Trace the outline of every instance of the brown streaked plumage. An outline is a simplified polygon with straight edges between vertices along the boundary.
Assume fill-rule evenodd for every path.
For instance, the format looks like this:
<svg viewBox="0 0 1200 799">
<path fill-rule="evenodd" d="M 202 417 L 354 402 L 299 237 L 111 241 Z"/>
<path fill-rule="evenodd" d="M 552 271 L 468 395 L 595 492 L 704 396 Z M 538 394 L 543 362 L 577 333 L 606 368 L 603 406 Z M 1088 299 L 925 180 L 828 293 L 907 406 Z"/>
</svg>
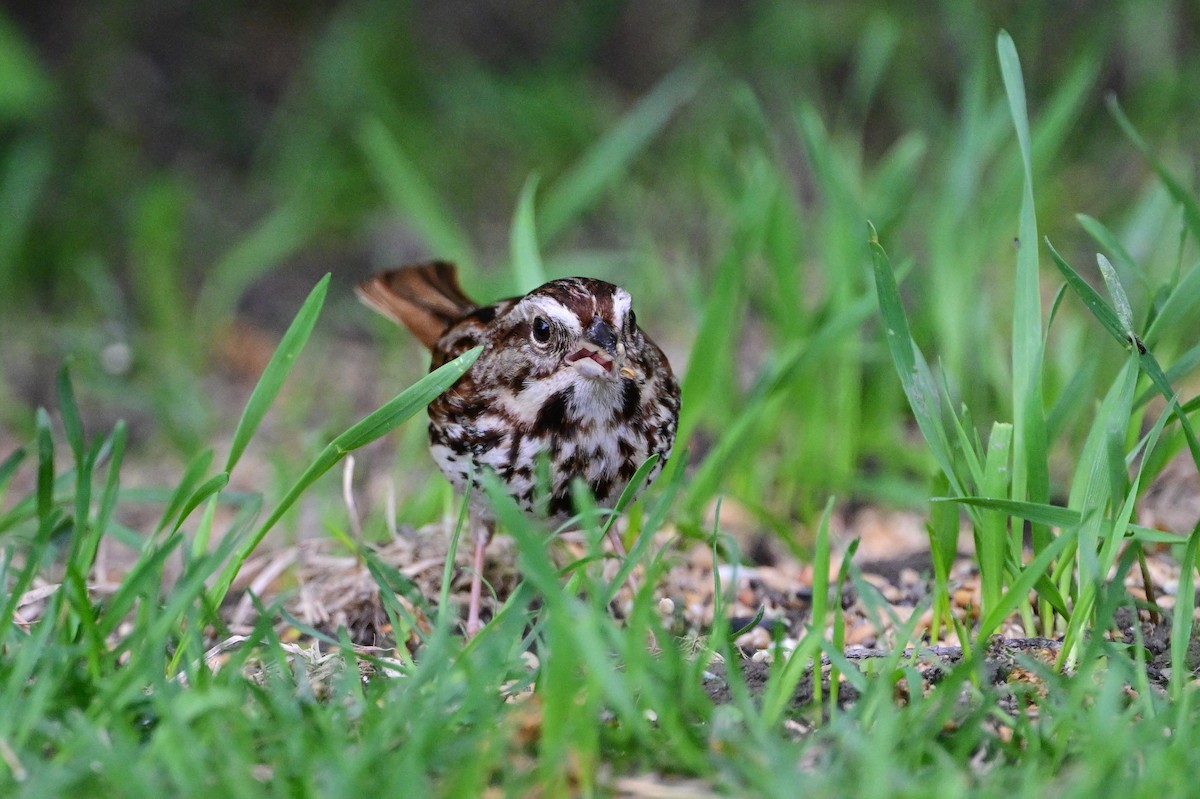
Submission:
<svg viewBox="0 0 1200 799">
<path fill-rule="evenodd" d="M 410 329 L 431 351 L 433 369 L 479 344 L 485 348 L 469 371 L 429 406 L 431 452 L 442 471 L 458 490 L 471 490 L 474 476 L 485 468 L 494 470 L 523 511 L 561 522 L 572 516 L 570 482 L 582 477 L 601 506 L 611 508 L 636 470 L 651 454 L 661 456 L 649 479 L 654 480 L 672 450 L 679 411 L 679 388 L 665 355 L 638 327 L 628 292 L 604 281 L 579 277 L 551 281 L 527 294 L 480 307 L 467 298 L 459 286 L 452 264 L 433 262 L 376 275 L 360 285 L 358 294 L 368 305 Z M 467 628 L 470 635 L 479 629 L 480 576 L 484 549 L 495 525 L 485 500 L 473 495 L 470 509 L 477 524 L 475 563 Z M 536 463 L 545 452 L 550 471 L 547 497 L 537 497 Z"/>
</svg>

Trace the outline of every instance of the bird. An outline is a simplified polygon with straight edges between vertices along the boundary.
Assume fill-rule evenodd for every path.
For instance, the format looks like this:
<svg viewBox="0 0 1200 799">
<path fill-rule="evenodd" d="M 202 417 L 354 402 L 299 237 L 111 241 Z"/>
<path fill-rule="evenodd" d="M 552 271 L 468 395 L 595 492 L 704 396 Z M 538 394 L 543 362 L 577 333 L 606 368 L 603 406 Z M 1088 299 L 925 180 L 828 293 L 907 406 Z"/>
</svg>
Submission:
<svg viewBox="0 0 1200 799">
<path fill-rule="evenodd" d="M 356 293 L 366 305 L 409 330 L 431 352 L 431 371 L 479 345 L 483 350 L 468 371 L 428 406 L 430 451 L 437 466 L 458 492 L 471 492 L 468 505 L 474 537 L 473 570 L 465 632 L 469 639 L 480 631 L 481 580 L 486 548 L 495 533 L 495 514 L 478 484 L 483 469 L 494 471 L 504 489 L 526 515 L 561 524 L 574 515 L 571 484 L 577 477 L 586 483 L 599 507 L 612 508 L 636 471 L 650 456 L 659 456 L 644 485 L 649 485 L 661 472 L 674 446 L 680 407 L 680 388 L 665 354 L 639 326 L 628 291 L 595 278 L 571 277 L 552 280 L 525 294 L 482 305 L 469 298 L 459 284 L 456 267 L 447 261 L 430 261 L 377 274 L 359 283 Z M 609 528 L 616 550 L 625 554 L 618 534 Z M 541 459 L 548 465 L 549 481 L 538 473 Z"/>
</svg>

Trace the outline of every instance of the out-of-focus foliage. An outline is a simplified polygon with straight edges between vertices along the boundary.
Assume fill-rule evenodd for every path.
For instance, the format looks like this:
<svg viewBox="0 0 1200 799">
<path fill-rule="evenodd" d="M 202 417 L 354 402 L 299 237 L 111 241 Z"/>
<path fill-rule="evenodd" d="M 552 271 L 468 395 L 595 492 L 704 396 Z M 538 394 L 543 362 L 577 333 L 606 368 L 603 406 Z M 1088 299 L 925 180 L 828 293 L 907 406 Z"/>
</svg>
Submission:
<svg viewBox="0 0 1200 799">
<path fill-rule="evenodd" d="M 26 408 L 44 401 L 59 361 L 74 354 L 81 384 L 104 394 L 127 418 L 131 404 L 187 454 L 216 429 L 203 375 L 243 349 L 237 319 L 277 331 L 319 275 L 331 270 L 331 318 L 344 329 L 364 325 L 348 311 L 353 283 L 372 270 L 431 256 L 457 258 L 472 292 L 486 299 L 515 289 L 529 265 L 511 263 L 536 242 L 508 242 L 524 186 L 521 231 L 536 230 L 545 274 L 589 273 L 625 284 L 654 315 L 651 327 L 682 370 L 692 341 L 706 349 L 690 376 L 686 424 L 695 452 L 712 456 L 687 502 L 699 509 L 720 481 L 783 514 L 816 508 L 823 489 L 905 499 L 904 481 L 930 466 L 900 439 L 907 416 L 872 321 L 866 221 L 871 219 L 899 264 L 914 313 L 914 335 L 958 382 L 949 388 L 979 412 L 1003 414 L 1010 395 L 1007 316 L 995 307 L 1010 289 L 1021 179 L 994 54 L 996 30 L 1010 30 L 1022 57 L 1031 114 L 1039 229 L 1067 254 L 1095 247 L 1073 215 L 1084 211 L 1114 230 L 1135 263 L 1161 278 L 1179 259 L 1179 213 L 1105 108 L 1104 95 L 1114 93 L 1140 133 L 1177 175 L 1193 174 L 1200 134 L 1194 87 L 1200 80 L 1200 14 L 1194 4 L 1118 0 L 1096 5 L 672 0 L 514 4 L 496 2 L 158 3 L 31 4 L 0 13 L 0 401 L 0 421 L 29 434 Z M 1089 328 L 1071 320 L 1053 328 L 1045 380 L 1048 402 L 1087 394 L 1098 375 L 1079 368 Z M 1080 435 L 1065 399 L 1058 415 L 1067 437 Z"/>
<path fill-rule="evenodd" d="M 373 178 L 365 119 L 381 120 L 405 156 L 487 264 L 503 252 L 502 227 L 528 174 L 539 171 L 547 186 L 636 99 L 681 63 L 706 58 L 716 69 L 708 88 L 656 148 L 570 235 L 581 246 L 622 242 L 632 235 L 624 217 L 655 196 L 671 204 L 647 215 L 647 233 L 669 232 L 668 220 L 702 223 L 705 207 L 694 174 L 768 136 L 778 148 L 795 150 L 776 125 L 803 97 L 834 130 L 862 138 L 864 158 L 877 159 L 908 131 L 934 137 L 962 114 L 962 84 L 987 68 L 994 31 L 1005 26 L 1021 47 L 1035 105 L 1084 62 L 1092 64 L 1091 94 L 1109 90 L 1132 99 L 1128 111 L 1144 134 L 1183 143 L 1194 139 L 1194 85 L 1200 78 L 1197 9 L 1188 3 L 1109 2 L 1100 7 L 997 3 L 817 3 L 660 0 L 648 3 L 562 2 L 528 5 L 497 3 L 238 3 L 217 0 L 196 4 L 122 2 L 93 6 L 69 2 L 22 6 L 0 15 L 0 137 L 3 303 L 9 311 L 31 299 L 58 310 L 92 304 L 104 313 L 104 286 L 115 283 L 137 320 L 154 323 L 161 296 L 138 298 L 139 229 L 180 239 L 158 269 L 176 269 L 179 277 L 154 290 L 194 298 L 225 258 L 234 258 L 218 288 L 234 296 L 210 297 L 208 309 L 228 313 L 251 282 L 276 268 L 364 272 L 368 265 L 423 254 L 429 243 L 388 210 L 384 192 Z M 1097 103 L 1090 103 L 1067 136 L 1072 200 L 1121 201 L 1112 184 L 1131 190 L 1141 170 L 1111 156 L 1116 133 Z M 747 115 L 743 91 L 753 91 L 767 119 Z M 98 272 L 90 289 L 79 286 L 79 270 Z M 803 198 L 805 168 L 797 166 L 797 189 Z"/>
</svg>

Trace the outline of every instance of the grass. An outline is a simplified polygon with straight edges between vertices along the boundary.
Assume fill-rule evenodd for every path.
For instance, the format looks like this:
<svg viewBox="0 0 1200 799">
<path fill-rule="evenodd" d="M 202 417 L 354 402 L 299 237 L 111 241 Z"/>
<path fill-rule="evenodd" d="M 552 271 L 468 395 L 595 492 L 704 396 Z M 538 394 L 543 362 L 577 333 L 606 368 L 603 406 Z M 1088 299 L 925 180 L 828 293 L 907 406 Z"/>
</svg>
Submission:
<svg viewBox="0 0 1200 799">
<path fill-rule="evenodd" d="M 1136 525 L 1133 511 L 1157 472 L 1178 453 L 1200 463 L 1188 385 L 1200 361 L 1193 322 L 1200 293 L 1196 195 L 1114 103 L 1110 124 L 1125 136 L 1120 158 L 1144 157 L 1157 182 L 1120 213 L 1079 217 L 1078 234 L 1046 222 L 1045 195 L 1098 78 L 1096 55 L 1085 51 L 1035 106 L 1028 98 L 1016 47 L 1006 33 L 974 58 L 957 87 L 960 112 L 939 136 L 919 128 L 872 155 L 854 119 L 888 83 L 888 56 L 909 31 L 877 15 L 863 34 L 864 57 L 847 106 L 831 114 L 818 94 L 794 102 L 781 121 L 767 94 L 703 59 L 671 73 L 585 145 L 539 176 L 512 175 L 506 275 L 487 274 L 485 254 L 437 180 L 438 150 L 386 95 L 377 35 L 349 13 L 316 50 L 320 67 L 368 76 L 351 104 L 328 84 L 290 102 L 329 103 L 342 129 L 324 128 L 317 114 L 280 120 L 285 148 L 320 142 L 308 173 L 279 180 L 295 192 L 228 249 L 198 287 L 180 273 L 189 186 L 154 180 L 134 194 L 130 246 L 139 334 L 162 349 L 148 406 L 190 463 L 155 490 L 125 486 L 135 452 L 125 423 L 97 435 L 77 392 L 104 380 L 77 363 L 59 373 L 53 402 L 15 424 L 28 443 L 0 460 L 0 585 L 0 793 L 6 796 L 337 796 L 398 789 L 417 795 L 608 795 L 626 775 L 651 773 L 731 795 L 842 796 L 1184 794 L 1198 762 L 1191 613 L 1174 614 L 1167 691 L 1149 685 L 1143 651 L 1099 635 L 1131 601 L 1121 583 L 1145 545 L 1174 542 L 1184 565 L 1175 606 L 1193 608 L 1200 528 L 1176 537 Z M 197 391 L 211 323 L 232 318 L 249 283 L 313 241 L 308 221 L 350 213 L 331 200 L 367 186 L 426 243 L 467 266 L 469 284 L 517 291 L 589 257 L 575 232 L 599 215 L 626 222 L 636 237 L 584 262 L 644 283 L 641 319 L 675 346 L 689 339 L 681 439 L 689 444 L 632 512 L 640 533 L 630 556 L 646 573 L 624 623 L 607 609 L 627 570 L 606 577 L 597 554 L 606 520 L 584 517 L 593 551 L 561 571 L 547 557 L 543 534 L 493 489 L 498 516 L 515 539 L 522 581 L 480 636 L 464 643 L 446 603 L 423 598 L 368 545 L 349 534 L 329 469 L 395 429 L 405 457 L 420 448 L 420 425 L 399 427 L 468 366 L 471 355 L 411 384 L 370 413 L 304 428 L 319 386 L 292 373 L 326 338 L 330 279 L 314 282 L 249 396 L 220 459 L 178 398 Z M 814 562 L 813 624 L 788 658 L 778 651 L 764 688 L 745 683 L 725 614 L 690 648 L 663 628 L 654 591 L 672 556 L 651 535 L 668 526 L 717 553 L 733 547 L 721 523 L 721 505 L 737 505 Z M 928 507 L 935 625 L 960 631 L 968 656 L 927 694 L 902 646 L 864 673 L 842 656 L 841 594 L 871 595 L 851 566 L 830 570 L 832 495 Z M 371 570 L 393 629 L 421 637 L 419 650 L 389 659 L 308 628 L 304 645 L 279 638 L 282 598 L 262 606 L 251 633 L 229 647 L 223 606 L 245 561 L 306 502 Z M 1062 639 L 1061 671 L 1030 663 L 1041 687 L 991 685 L 982 669 L 987 638 L 1014 617 L 1031 633 Z M 35 237 L 30 205 L 47 175 L 38 159 L 4 162 L 0 200 L 24 213 L 6 216 L 0 276 L 17 281 L 18 242 Z M 962 518 L 970 525 L 983 589 L 979 623 L 969 630 L 951 612 L 949 574 Z M 800 708 L 789 697 L 822 655 L 859 696 L 845 708 L 834 697 Z M 91 581 L 102 536 L 124 544 L 132 562 L 110 593 L 94 592 Z M 252 456 L 278 463 L 278 485 L 231 489 Z M 1042 244 L 1093 239 L 1103 252 L 1091 282 L 1071 263 L 1082 248 Z M 400 519 L 415 522 L 440 512 L 437 490 L 401 501 Z M 263 425 L 285 417 L 300 448 L 271 453 Z M 656 227 L 657 199 L 705 221 Z M 703 689 L 711 670 L 725 673 L 731 701 L 717 704 Z M 132 531 L 125 512 L 149 503 L 159 521 Z M 655 163 L 678 174 L 655 194 L 647 188 Z M 1173 246 L 1144 246 L 1165 229 Z M 898 640 L 916 640 L 916 613 Z M 704 260 L 699 282 L 679 277 Z M 799 188 L 789 158 L 806 164 Z M 373 508 L 366 529 L 385 526 Z"/>
</svg>

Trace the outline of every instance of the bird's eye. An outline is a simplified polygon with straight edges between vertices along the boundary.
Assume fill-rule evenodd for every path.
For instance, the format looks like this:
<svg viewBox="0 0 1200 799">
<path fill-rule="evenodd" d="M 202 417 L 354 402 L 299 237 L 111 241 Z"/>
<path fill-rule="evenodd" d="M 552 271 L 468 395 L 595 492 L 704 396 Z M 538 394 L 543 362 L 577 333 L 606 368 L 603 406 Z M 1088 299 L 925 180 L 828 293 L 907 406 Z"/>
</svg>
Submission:
<svg viewBox="0 0 1200 799">
<path fill-rule="evenodd" d="M 550 340 L 551 332 L 551 328 L 549 322 L 544 318 L 539 316 L 534 319 L 532 326 L 532 334 L 535 341 L 539 343 L 546 343 Z"/>
</svg>

